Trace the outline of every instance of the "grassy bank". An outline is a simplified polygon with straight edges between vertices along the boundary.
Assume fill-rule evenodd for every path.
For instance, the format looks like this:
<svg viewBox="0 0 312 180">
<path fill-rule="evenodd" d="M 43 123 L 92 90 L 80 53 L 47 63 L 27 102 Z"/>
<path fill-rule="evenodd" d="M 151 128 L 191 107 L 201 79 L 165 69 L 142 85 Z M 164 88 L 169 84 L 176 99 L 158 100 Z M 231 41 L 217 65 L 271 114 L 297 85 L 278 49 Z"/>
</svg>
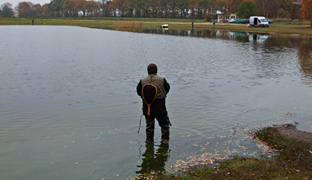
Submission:
<svg viewBox="0 0 312 180">
<path fill-rule="evenodd" d="M 269 28 L 250 28 L 245 24 L 216 23 L 215 26 L 212 23 L 206 22 L 203 20 L 181 19 L 147 18 L 36 18 L 35 21 L 35 25 L 65 25 L 86 27 L 104 29 L 122 30 L 127 31 L 139 31 L 143 29 L 153 29 L 160 28 L 160 25 L 165 24 L 163 23 L 169 24 L 169 28 L 175 30 L 183 29 L 184 30 L 192 30 L 192 22 L 194 22 L 194 30 L 206 30 L 210 29 L 229 30 L 234 31 L 255 32 L 270 33 L 292 35 L 296 35 L 307 36 L 312 37 L 312 29 L 310 26 L 309 22 L 276 22 L 271 24 Z M 28 18 L 0 18 L 0 25 L 32 25 L 32 19 Z"/>
<path fill-rule="evenodd" d="M 155 179 L 180 179 L 187 180 L 200 179 L 204 180 L 209 179 L 235 180 L 242 179 L 262 179 L 266 180 L 275 179 L 312 179 L 312 144 L 296 140 L 291 138 L 287 138 L 279 133 L 279 131 L 275 128 L 270 127 L 261 130 L 255 133 L 255 137 L 270 147 L 274 149 L 277 153 L 273 160 L 263 160 L 250 158 L 238 157 L 220 162 L 220 166 L 217 168 L 199 167 L 181 175 L 172 175 L 164 176 L 160 175 Z"/>
</svg>

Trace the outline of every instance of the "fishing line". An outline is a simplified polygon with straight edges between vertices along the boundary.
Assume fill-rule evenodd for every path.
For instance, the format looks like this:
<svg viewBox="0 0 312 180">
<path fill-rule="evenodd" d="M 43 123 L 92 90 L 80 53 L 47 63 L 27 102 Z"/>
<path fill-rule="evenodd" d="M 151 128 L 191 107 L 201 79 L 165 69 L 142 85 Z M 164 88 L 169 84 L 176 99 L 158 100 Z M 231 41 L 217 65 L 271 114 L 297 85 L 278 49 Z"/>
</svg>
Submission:
<svg viewBox="0 0 312 180">
<path fill-rule="evenodd" d="M 146 65 L 147 68 L 148 65 L 146 58 L 145 53 L 145 52 L 143 44 L 144 44 L 143 39 L 143 37 L 141 43 L 141 48 L 143 55 L 143 59 Z M 139 126 L 138 133 L 138 135 L 140 130 L 142 117 L 144 115 L 143 113 L 140 117 Z M 137 44 L 138 44 L 138 43 L 136 40 Z"/>
<path fill-rule="evenodd" d="M 143 53 L 143 58 L 146 64 L 146 67 L 148 65 L 145 55 L 145 53 L 143 45 L 141 46 Z M 143 39 L 141 40 L 143 41 Z M 143 44 L 144 44 L 145 43 L 143 43 Z"/>
<path fill-rule="evenodd" d="M 141 122 L 143 114 L 140 116 L 139 127 L 137 134 L 138 133 L 139 134 L 140 129 L 141 125 Z"/>
</svg>

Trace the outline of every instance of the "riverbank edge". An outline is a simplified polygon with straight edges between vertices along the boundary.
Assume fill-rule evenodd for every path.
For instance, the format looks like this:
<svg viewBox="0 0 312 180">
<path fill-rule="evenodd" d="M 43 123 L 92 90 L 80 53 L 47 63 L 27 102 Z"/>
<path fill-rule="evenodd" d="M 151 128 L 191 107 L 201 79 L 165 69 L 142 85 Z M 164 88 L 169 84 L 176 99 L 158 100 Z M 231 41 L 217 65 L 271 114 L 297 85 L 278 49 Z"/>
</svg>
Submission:
<svg viewBox="0 0 312 180">
<path fill-rule="evenodd" d="M 164 18 L 162 19 L 158 18 L 152 19 L 154 18 L 34 18 L 36 19 L 28 18 L 6 18 L 0 17 L 0 25 L 61 25 L 76 26 L 93 28 L 125 31 L 136 32 L 140 32 L 144 29 L 160 29 L 161 24 L 169 24 L 169 29 L 176 30 L 192 30 L 196 31 L 209 30 L 216 30 L 235 31 L 246 32 L 263 33 L 283 35 L 298 37 L 305 37 L 312 38 L 312 29 L 309 23 L 304 21 L 302 22 L 295 21 L 285 22 L 277 22 L 270 24 L 270 28 L 252 28 L 247 26 L 247 24 L 219 23 L 207 22 L 203 20 L 181 19 L 168 19 Z"/>
<path fill-rule="evenodd" d="M 312 133 L 303 131 L 296 129 L 295 125 L 289 124 L 284 125 L 264 128 L 255 132 L 253 138 L 276 152 L 276 156 L 271 159 L 263 159 L 240 157 L 236 157 L 219 162 L 219 167 L 197 167 L 183 174 L 177 175 L 172 174 L 168 175 L 156 175 L 153 179 L 181 179 L 185 180 L 202 179 L 221 179 L 225 180 L 250 179 L 312 179 Z"/>
</svg>

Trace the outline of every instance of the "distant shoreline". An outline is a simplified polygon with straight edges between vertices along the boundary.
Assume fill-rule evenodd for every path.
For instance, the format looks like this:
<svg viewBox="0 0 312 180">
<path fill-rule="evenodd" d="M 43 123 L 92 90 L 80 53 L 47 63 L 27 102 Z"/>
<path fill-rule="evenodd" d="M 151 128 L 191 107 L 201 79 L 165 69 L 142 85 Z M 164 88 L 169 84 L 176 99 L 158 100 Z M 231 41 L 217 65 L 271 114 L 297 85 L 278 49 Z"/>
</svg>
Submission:
<svg viewBox="0 0 312 180">
<path fill-rule="evenodd" d="M 290 22 L 275 22 L 269 25 L 271 27 L 265 28 L 247 27 L 247 24 L 218 23 L 207 22 L 203 20 L 182 19 L 150 18 L 107 18 L 101 17 L 103 18 L 34 18 L 34 25 L 61 25 L 78 26 L 85 27 L 102 29 L 106 29 L 128 31 L 147 29 L 160 29 L 161 24 L 168 24 L 170 30 L 192 30 L 196 31 L 205 30 L 221 30 L 236 31 L 247 32 L 264 33 L 284 35 L 298 37 L 298 36 L 312 38 L 312 30 L 310 22 L 305 21 L 305 22 L 292 21 Z M 32 25 L 32 18 L 0 18 L 0 25 Z M 194 22 L 194 26 L 192 28 L 192 22 Z"/>
</svg>

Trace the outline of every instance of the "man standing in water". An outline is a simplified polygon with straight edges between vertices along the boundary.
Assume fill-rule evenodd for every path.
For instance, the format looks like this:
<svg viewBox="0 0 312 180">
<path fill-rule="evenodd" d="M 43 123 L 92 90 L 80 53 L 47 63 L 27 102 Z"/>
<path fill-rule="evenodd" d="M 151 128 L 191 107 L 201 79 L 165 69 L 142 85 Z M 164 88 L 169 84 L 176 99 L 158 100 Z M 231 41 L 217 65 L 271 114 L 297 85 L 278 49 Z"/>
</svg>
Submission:
<svg viewBox="0 0 312 180">
<path fill-rule="evenodd" d="M 166 80 L 166 79 L 157 75 L 157 66 L 154 64 L 149 64 L 147 68 L 148 75 L 145 78 L 141 79 L 137 86 L 137 94 L 142 97 L 143 101 L 143 106 L 142 110 L 146 120 L 146 142 L 153 142 L 154 138 L 155 118 L 158 122 L 161 129 L 161 134 L 162 142 L 166 143 L 169 139 L 169 129 L 171 125 L 166 108 L 166 101 L 165 103 L 166 96 L 170 89 L 170 86 Z M 143 89 L 146 85 L 150 85 L 156 88 L 156 93 L 154 101 L 151 103 L 150 108 L 144 99 Z"/>
</svg>

